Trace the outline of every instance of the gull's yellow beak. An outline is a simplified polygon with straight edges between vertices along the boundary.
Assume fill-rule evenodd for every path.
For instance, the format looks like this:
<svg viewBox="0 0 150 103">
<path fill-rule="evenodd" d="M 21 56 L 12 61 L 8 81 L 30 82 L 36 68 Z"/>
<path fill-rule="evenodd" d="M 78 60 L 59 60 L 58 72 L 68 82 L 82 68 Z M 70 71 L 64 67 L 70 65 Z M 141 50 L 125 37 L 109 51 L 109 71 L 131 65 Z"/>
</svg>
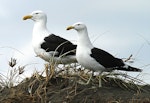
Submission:
<svg viewBox="0 0 150 103">
<path fill-rule="evenodd" d="M 74 29 L 74 26 L 69 26 L 65 29 L 67 30 Z"/>
<path fill-rule="evenodd" d="M 23 20 L 31 19 L 33 16 L 31 15 L 27 15 L 23 17 Z"/>
</svg>

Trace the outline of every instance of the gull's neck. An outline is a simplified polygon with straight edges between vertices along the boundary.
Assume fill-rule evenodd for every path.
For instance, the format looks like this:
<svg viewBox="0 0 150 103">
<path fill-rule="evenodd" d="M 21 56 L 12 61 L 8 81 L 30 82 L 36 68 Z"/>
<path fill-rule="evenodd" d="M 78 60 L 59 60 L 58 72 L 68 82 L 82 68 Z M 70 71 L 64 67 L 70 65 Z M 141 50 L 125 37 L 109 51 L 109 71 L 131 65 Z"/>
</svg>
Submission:
<svg viewBox="0 0 150 103">
<path fill-rule="evenodd" d="M 45 36 L 49 35 L 48 30 L 46 26 L 46 21 L 35 21 L 33 29 L 33 36 Z"/>
<path fill-rule="evenodd" d="M 87 28 L 83 29 L 85 30 L 79 30 L 78 33 L 79 37 L 78 35 L 78 46 L 81 46 L 86 47 L 91 49 L 92 47 L 93 49 L 93 46 L 89 38 Z"/>
</svg>

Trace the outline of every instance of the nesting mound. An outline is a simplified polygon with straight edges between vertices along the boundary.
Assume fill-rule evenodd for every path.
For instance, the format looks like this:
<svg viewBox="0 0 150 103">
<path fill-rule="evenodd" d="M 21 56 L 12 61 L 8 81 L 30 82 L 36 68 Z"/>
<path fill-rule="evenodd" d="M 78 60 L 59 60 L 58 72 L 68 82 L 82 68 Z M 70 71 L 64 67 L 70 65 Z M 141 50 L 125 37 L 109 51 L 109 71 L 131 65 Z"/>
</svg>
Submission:
<svg viewBox="0 0 150 103">
<path fill-rule="evenodd" d="M 143 86 L 137 85 L 133 83 L 128 83 L 120 79 L 109 77 L 105 77 L 102 79 L 102 83 L 103 87 L 99 88 L 98 85 L 98 81 L 97 77 L 95 77 L 91 80 L 90 84 L 86 85 L 80 84 L 79 80 L 80 76 L 64 76 L 60 75 L 56 77 L 52 77 L 48 80 L 44 77 L 40 75 L 37 77 L 38 76 L 33 76 L 22 81 L 21 83 L 14 87 L 10 88 L 4 88 L 0 93 L 0 103 L 150 103 L 150 86 L 147 85 Z"/>
</svg>

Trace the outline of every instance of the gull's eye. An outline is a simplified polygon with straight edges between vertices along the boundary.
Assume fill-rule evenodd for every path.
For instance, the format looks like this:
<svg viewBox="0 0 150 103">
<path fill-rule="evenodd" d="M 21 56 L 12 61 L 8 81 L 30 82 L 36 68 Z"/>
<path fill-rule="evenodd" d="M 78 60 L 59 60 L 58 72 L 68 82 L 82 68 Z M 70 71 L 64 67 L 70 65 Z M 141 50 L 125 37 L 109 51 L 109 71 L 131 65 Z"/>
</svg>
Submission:
<svg viewBox="0 0 150 103">
<path fill-rule="evenodd" d="M 34 14 L 38 14 L 40 13 L 36 13 Z"/>
<path fill-rule="evenodd" d="M 81 24 L 76 24 L 79 26 Z"/>
</svg>

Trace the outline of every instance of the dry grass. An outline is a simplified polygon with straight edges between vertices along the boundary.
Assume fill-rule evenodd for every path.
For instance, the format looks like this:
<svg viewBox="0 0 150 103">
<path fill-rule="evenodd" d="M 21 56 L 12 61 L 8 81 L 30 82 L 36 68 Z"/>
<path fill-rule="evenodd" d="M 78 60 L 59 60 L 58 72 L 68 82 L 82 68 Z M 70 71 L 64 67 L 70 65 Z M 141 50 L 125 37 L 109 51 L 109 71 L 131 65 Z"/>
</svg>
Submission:
<svg viewBox="0 0 150 103">
<path fill-rule="evenodd" d="M 150 101 L 149 92 L 150 94 L 150 86 L 141 80 L 136 78 L 142 74 L 140 74 L 136 77 L 131 76 L 126 73 L 124 73 L 117 71 L 109 73 L 103 73 L 102 76 L 102 88 L 98 88 L 98 75 L 95 75 L 92 79 L 89 85 L 83 85 L 82 81 L 83 82 L 87 82 L 92 72 L 88 70 L 83 68 L 78 64 L 62 65 L 56 66 L 55 63 L 47 64 L 45 66 L 45 70 L 42 72 L 35 72 L 32 76 L 31 78 L 27 78 L 21 81 L 19 80 L 22 79 L 19 75 L 23 75 L 25 66 L 16 66 L 17 60 L 13 58 L 9 61 L 10 70 L 8 72 L 7 76 L 5 76 L 1 74 L 0 83 L 1 87 L 3 87 L 3 89 L 1 89 L 0 98 L 0 102 L 5 103 L 60 103 L 95 103 L 99 102 L 104 103 L 149 103 Z M 126 60 L 126 61 L 130 60 L 131 56 Z M 44 74 L 45 72 L 45 76 L 43 76 Z"/>
<path fill-rule="evenodd" d="M 17 66 L 19 67 L 16 66 L 17 62 L 18 61 L 14 58 L 11 58 L 9 62 L 8 63 L 10 67 L 8 70 L 7 75 L 6 76 L 2 74 L 0 74 L 0 85 L 2 88 L 6 87 L 10 88 L 13 87 L 18 84 L 24 79 L 22 78 L 21 78 L 20 74 L 21 76 L 24 72 L 24 70 L 25 66 Z"/>
</svg>

